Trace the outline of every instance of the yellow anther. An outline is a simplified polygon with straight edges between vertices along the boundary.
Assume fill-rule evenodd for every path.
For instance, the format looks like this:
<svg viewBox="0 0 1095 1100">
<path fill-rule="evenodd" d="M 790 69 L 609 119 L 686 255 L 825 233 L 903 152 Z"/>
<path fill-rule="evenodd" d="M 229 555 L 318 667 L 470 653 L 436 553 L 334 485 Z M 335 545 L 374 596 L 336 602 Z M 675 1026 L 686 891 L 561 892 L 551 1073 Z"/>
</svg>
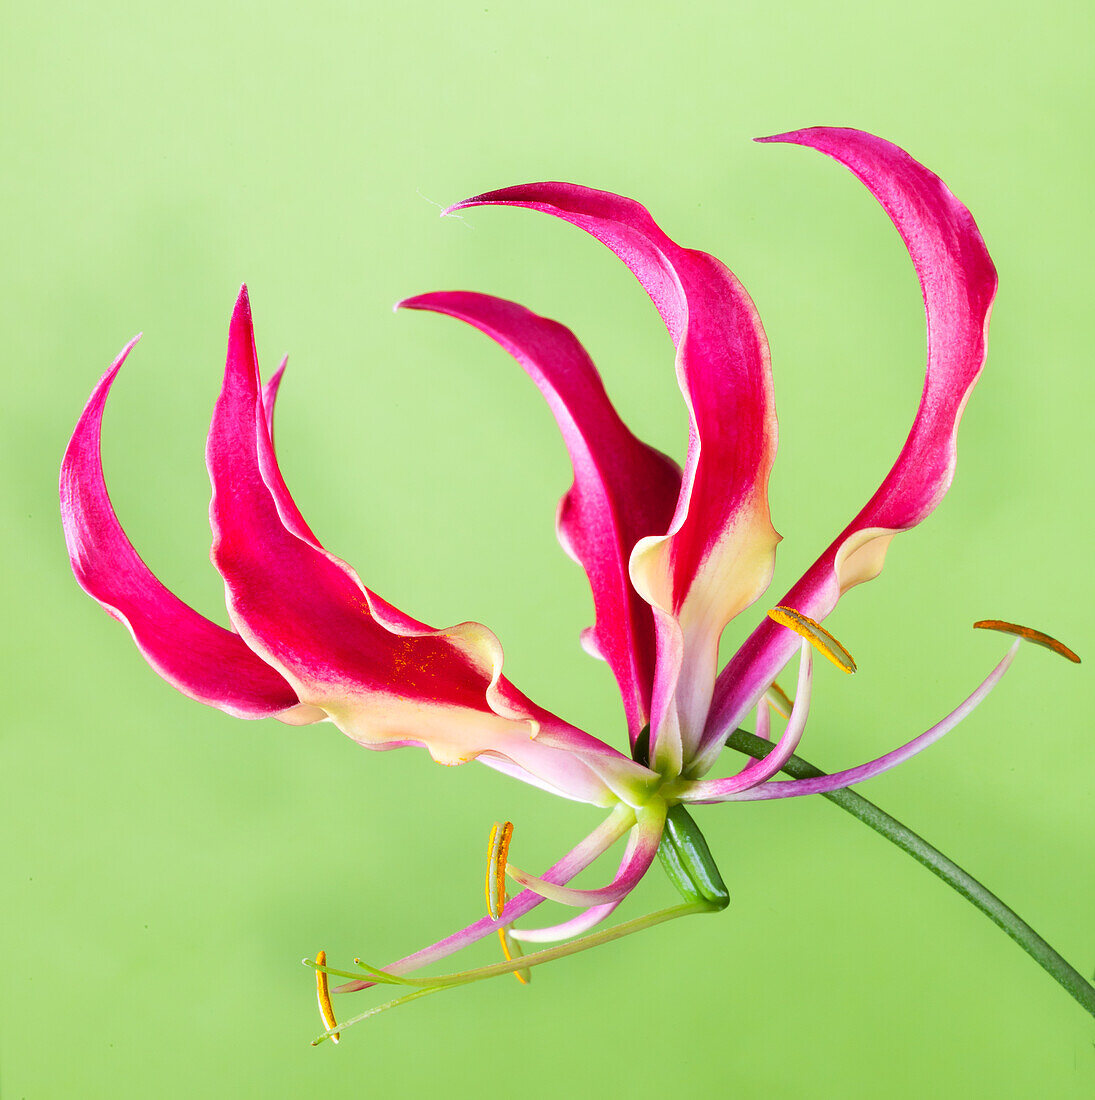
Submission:
<svg viewBox="0 0 1095 1100">
<path fill-rule="evenodd" d="M 789 607 L 779 606 L 768 611 L 768 616 L 776 622 L 790 629 L 808 641 L 833 663 L 847 673 L 856 672 L 856 664 L 850 653 L 827 631 L 816 621 Z"/>
<path fill-rule="evenodd" d="M 523 952 L 517 942 L 510 937 L 507 926 L 498 928 L 498 933 L 505 959 L 511 961 L 522 956 Z M 528 985 L 531 980 L 531 969 L 526 968 L 514 971 L 514 975 L 523 985 Z"/>
<path fill-rule="evenodd" d="M 319 950 L 316 957 L 316 976 L 317 998 L 321 1017 L 327 1030 L 333 1032 L 330 1037 L 332 1041 L 337 1044 L 340 1038 L 340 1033 L 334 1030 L 337 1026 L 337 1020 L 335 1016 L 329 990 L 327 972 L 322 968 L 326 966 L 326 954 L 324 950 Z"/>
<path fill-rule="evenodd" d="M 779 715 L 785 719 L 789 718 L 793 707 L 793 701 L 777 683 L 774 681 L 764 696 L 768 703 Z"/>
<path fill-rule="evenodd" d="M 502 823 L 494 823 L 491 830 L 488 851 L 488 864 L 485 883 L 485 888 L 487 911 L 491 918 L 497 920 L 502 916 L 506 901 L 505 875 L 509 849 L 513 831 L 513 824 L 509 821 Z"/>
<path fill-rule="evenodd" d="M 1081 663 L 1080 657 L 1071 649 L 1051 636 L 1035 629 L 999 620 L 981 620 L 973 624 L 975 629 L 988 629 L 1018 636 L 1046 648 L 1075 663 Z"/>
</svg>

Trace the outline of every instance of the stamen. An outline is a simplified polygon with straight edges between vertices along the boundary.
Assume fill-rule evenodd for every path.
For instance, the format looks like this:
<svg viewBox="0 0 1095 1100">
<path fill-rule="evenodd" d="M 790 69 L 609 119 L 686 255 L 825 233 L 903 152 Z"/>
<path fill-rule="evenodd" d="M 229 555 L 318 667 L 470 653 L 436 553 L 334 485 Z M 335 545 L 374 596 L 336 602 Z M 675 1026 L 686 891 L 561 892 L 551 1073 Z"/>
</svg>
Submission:
<svg viewBox="0 0 1095 1100">
<path fill-rule="evenodd" d="M 789 718 L 794 704 L 792 700 L 777 682 L 773 681 L 764 697 L 768 704 L 784 719 Z"/>
<path fill-rule="evenodd" d="M 999 620 L 979 620 L 972 625 L 976 629 L 989 629 L 1013 635 L 1042 646 L 1075 663 L 1081 663 L 1080 657 L 1071 649 L 1050 635 L 1035 629 Z"/>
<path fill-rule="evenodd" d="M 779 606 L 768 611 L 768 616 L 776 622 L 800 635 L 808 641 L 834 664 L 849 674 L 855 672 L 857 667 L 851 655 L 839 641 L 816 621 L 789 607 Z"/>
<path fill-rule="evenodd" d="M 340 1038 L 340 1033 L 336 1029 L 338 1025 L 329 993 L 328 979 L 327 972 L 323 969 L 326 965 L 326 954 L 324 950 L 319 950 L 316 957 L 316 983 L 318 1004 L 321 1017 L 332 1041 L 337 1044 Z"/>
<path fill-rule="evenodd" d="M 410 992 L 334 1025 L 343 1031 L 362 1021 L 426 995 L 484 980 L 506 973 L 513 973 L 591 949 L 672 920 L 689 915 L 716 912 L 719 908 L 704 901 L 700 901 L 663 909 L 557 946 L 525 955 L 516 960 L 493 964 L 456 973 L 423 978 L 403 978 L 408 983 L 417 987 Z M 332 1026 L 312 1042 L 314 1046 L 329 1037 L 336 1038 Z"/>
<path fill-rule="evenodd" d="M 491 830 L 488 849 L 488 864 L 485 883 L 486 902 L 488 915 L 495 921 L 502 916 L 507 898 L 505 886 L 506 868 L 509 849 L 513 831 L 513 824 L 508 821 L 502 823 L 495 822 Z"/>
<path fill-rule="evenodd" d="M 504 926 L 497 929 L 502 948 L 503 954 L 507 962 L 511 962 L 515 959 L 522 957 L 524 953 L 519 945 L 509 934 L 509 926 Z M 531 971 L 527 968 L 512 972 L 522 985 L 530 985 L 531 977 Z"/>
</svg>

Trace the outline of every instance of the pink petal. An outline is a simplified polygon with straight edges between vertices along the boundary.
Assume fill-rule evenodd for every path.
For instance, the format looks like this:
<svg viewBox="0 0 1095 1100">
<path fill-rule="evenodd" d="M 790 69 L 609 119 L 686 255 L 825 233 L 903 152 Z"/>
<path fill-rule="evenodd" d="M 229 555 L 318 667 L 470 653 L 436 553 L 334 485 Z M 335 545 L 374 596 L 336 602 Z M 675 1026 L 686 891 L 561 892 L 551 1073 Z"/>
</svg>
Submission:
<svg viewBox="0 0 1095 1100">
<path fill-rule="evenodd" d="M 665 530 L 671 520 L 680 488 L 680 472 L 672 460 L 638 440 L 623 423 L 606 394 L 600 376 L 581 344 L 567 328 L 507 300 L 469 292 L 445 292 L 417 296 L 399 304 L 404 307 L 448 314 L 480 329 L 513 356 L 542 392 L 562 432 L 574 470 L 574 484 L 560 502 L 557 518 L 557 535 L 566 552 L 586 569 L 593 595 L 597 623 L 583 637 L 587 649 L 606 660 L 617 679 L 624 702 L 632 744 L 649 720 L 655 660 L 654 618 L 650 607 L 634 589 L 627 570 L 631 550 L 640 538 Z"/>
<path fill-rule="evenodd" d="M 1021 639 L 1017 639 L 1006 654 L 989 675 L 965 701 L 937 724 L 899 748 L 872 761 L 854 768 L 809 779 L 766 782 L 740 791 L 717 791 L 714 783 L 700 782 L 685 797 L 688 802 L 705 802 L 765 800 L 827 792 L 852 786 L 881 774 L 908 760 L 940 739 L 973 711 L 999 682 L 1015 658 Z M 769 774 L 774 774 L 786 761 L 785 757 Z M 773 751 L 765 760 L 769 760 L 776 755 Z"/>
<path fill-rule="evenodd" d="M 550 900 L 566 905 L 577 907 L 599 906 L 620 902 L 629 895 L 646 873 L 656 856 L 666 819 L 665 807 L 663 802 L 658 813 L 646 808 L 640 812 L 638 824 L 632 830 L 624 857 L 614 879 L 608 886 L 594 889 L 579 889 L 557 884 L 547 879 L 530 875 L 511 864 L 506 873 L 525 888 Z"/>
<path fill-rule="evenodd" d="M 725 623 L 764 592 L 770 580 L 778 537 L 770 522 L 766 488 L 776 446 L 776 428 L 767 342 L 753 303 L 730 270 L 706 253 L 681 248 L 662 232 L 642 205 L 620 196 L 563 183 L 539 183 L 492 192 L 458 204 L 454 209 L 487 204 L 522 206 L 553 214 L 590 233 L 617 254 L 638 279 L 658 309 L 677 350 L 677 376 L 690 413 L 689 451 L 676 511 L 665 535 L 641 540 L 631 559 L 631 579 L 657 613 L 658 657 L 654 695 L 652 747 L 669 767 L 688 760 L 700 737 L 715 677 L 718 641 Z"/>
<path fill-rule="evenodd" d="M 115 514 L 104 481 L 100 449 L 102 415 L 112 383 L 136 340 L 129 342 L 96 386 L 77 424 L 62 463 L 60 481 L 61 517 L 73 571 L 81 587 L 129 630 L 143 656 L 161 677 L 190 697 L 241 718 L 276 716 L 295 724 L 320 719 L 321 713 L 299 705 L 293 689 L 276 671 L 252 652 L 239 636 L 204 618 L 164 587 L 143 562 L 124 533 Z"/>
<path fill-rule="evenodd" d="M 552 925 L 535 928 L 510 928 L 509 933 L 512 938 L 522 943 L 553 943 L 577 937 L 585 934 L 612 914 L 627 897 L 622 897 L 613 901 L 591 906 L 570 919 Z M 617 871 L 617 876 L 624 872 L 630 853 L 625 853 Z"/>
<path fill-rule="evenodd" d="M 985 361 L 987 326 L 997 283 L 995 270 L 973 218 L 940 179 L 893 144 L 861 131 L 817 127 L 764 139 L 811 146 L 843 163 L 864 183 L 890 216 L 908 249 L 922 287 L 927 321 L 927 359 L 925 384 L 916 418 L 900 455 L 876 493 L 780 603 L 821 621 L 848 589 L 879 574 L 892 535 L 915 526 L 935 509 L 951 484 L 956 464 L 956 435 L 960 417 Z M 711 766 L 728 731 L 734 729 L 789 657 L 797 641 L 766 617 L 720 675 L 702 748 L 704 766 Z"/>
<path fill-rule="evenodd" d="M 421 743 L 439 763 L 460 764 L 488 751 L 504 756 L 526 771 L 580 799 L 601 804 L 616 798 L 587 760 L 530 739 L 541 727 L 595 757 L 602 770 L 638 777 L 646 770 L 530 702 L 501 676 L 502 649 L 491 631 L 473 622 L 435 631 L 398 611 L 364 587 L 349 566 L 320 547 L 286 490 L 273 452 L 259 386 L 247 292 L 241 291 L 232 320 L 225 377 L 209 434 L 207 459 L 214 490 L 210 513 L 214 533 L 213 560 L 224 579 L 230 617 L 250 646 L 285 676 L 303 700 L 324 710 L 342 730 L 369 748 Z"/>
</svg>

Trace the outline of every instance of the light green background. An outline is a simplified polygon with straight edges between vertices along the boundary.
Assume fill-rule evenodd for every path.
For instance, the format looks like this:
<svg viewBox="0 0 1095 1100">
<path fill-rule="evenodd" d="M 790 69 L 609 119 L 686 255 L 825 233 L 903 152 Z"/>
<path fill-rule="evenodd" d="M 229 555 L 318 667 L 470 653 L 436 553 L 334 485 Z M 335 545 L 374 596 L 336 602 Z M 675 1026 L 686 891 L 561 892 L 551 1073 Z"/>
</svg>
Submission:
<svg viewBox="0 0 1095 1100">
<path fill-rule="evenodd" d="M 292 353 L 277 426 L 286 476 L 315 530 L 389 600 L 434 623 L 479 618 L 503 638 L 512 678 L 542 703 L 619 744 L 623 724 L 609 674 L 576 646 L 591 611 L 584 579 L 553 541 L 553 505 L 569 481 L 565 453 L 539 395 L 511 361 L 479 335 L 447 319 L 389 312 L 404 294 L 460 287 L 504 294 L 570 324 L 587 343 L 623 413 L 641 435 L 682 457 L 685 422 L 665 332 L 631 276 L 598 244 L 549 218 L 498 209 L 438 222 L 437 207 L 484 189 L 542 178 L 574 180 L 640 197 L 674 237 L 728 261 L 755 297 L 771 339 L 782 444 L 772 485 L 773 518 L 784 537 L 773 601 L 869 495 L 901 445 L 922 382 L 923 324 L 911 265 L 885 217 L 848 173 L 808 150 L 751 145 L 751 136 L 822 122 L 863 127 L 894 139 L 942 175 L 975 213 L 1001 273 L 989 364 L 962 425 L 958 481 L 935 517 L 894 544 L 884 577 L 849 597 L 830 623 L 861 661 L 854 680 L 822 667 L 803 753 L 830 769 L 852 765 L 922 730 L 964 696 L 1002 651 L 1001 639 L 969 631 L 971 620 L 993 615 L 1041 625 L 1093 658 L 1092 602 L 1090 5 L 941 2 L 586 4 L 105 3 L 4 6 L 0 20 L 0 331 L 3 335 L 4 722 L 0 738 L 1 1090 L 3 1097 L 639 1096 L 1089 1097 L 1095 1081 L 1093 1022 L 992 925 L 904 856 L 822 800 L 705 809 L 700 817 L 732 890 L 732 908 L 538 971 L 530 990 L 502 980 L 410 1005 L 318 1050 L 311 977 L 296 960 L 324 946 L 335 960 L 395 958 L 480 914 L 483 849 L 491 821 L 511 817 L 521 864 L 541 868 L 592 826 L 594 816 L 477 767 L 439 769 L 422 752 L 365 753 L 331 728 L 238 722 L 177 695 L 143 665 L 125 632 L 79 592 L 68 571 L 54 498 L 59 457 L 88 391 L 124 341 L 144 330 L 106 412 L 104 459 L 118 513 L 147 560 L 184 598 L 223 618 L 219 581 L 209 565 L 203 445 L 236 288 L 249 281 L 265 368 Z M 984 708 L 939 746 L 864 790 L 982 877 L 1083 970 L 1095 969 L 1095 785 L 1089 673 L 1031 649 Z M 670 901 L 670 888 L 656 872 L 627 912 Z"/>
</svg>

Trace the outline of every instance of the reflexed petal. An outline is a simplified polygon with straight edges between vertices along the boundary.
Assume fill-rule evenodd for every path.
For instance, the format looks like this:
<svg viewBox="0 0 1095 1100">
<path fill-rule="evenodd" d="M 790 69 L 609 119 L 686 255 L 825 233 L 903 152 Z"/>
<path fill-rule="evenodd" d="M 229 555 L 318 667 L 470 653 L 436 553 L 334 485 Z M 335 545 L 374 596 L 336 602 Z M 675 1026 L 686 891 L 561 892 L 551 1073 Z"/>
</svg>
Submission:
<svg viewBox="0 0 1095 1100">
<path fill-rule="evenodd" d="M 585 934 L 612 914 L 626 898 L 621 897 L 617 900 L 591 906 L 576 916 L 562 922 L 537 928 L 510 928 L 510 937 L 522 943 L 549 943 L 562 941 Z M 617 878 L 622 874 L 631 854 L 626 852 L 617 870 Z"/>
<path fill-rule="evenodd" d="M 655 808 L 648 806 L 639 811 L 639 819 L 631 834 L 625 854 L 617 874 L 608 886 L 594 889 L 572 888 L 530 875 L 511 864 L 506 867 L 506 873 L 522 886 L 550 900 L 575 907 L 598 906 L 609 903 L 618 903 L 632 891 L 645 874 L 656 856 L 665 823 L 666 809 L 664 802 Z"/>
<path fill-rule="evenodd" d="M 601 804 L 615 799 L 587 761 L 530 740 L 539 727 L 551 728 L 558 738 L 595 754 L 602 769 L 639 775 L 644 769 L 531 703 L 501 676 L 502 650 L 494 635 L 480 624 L 468 623 L 437 631 L 405 615 L 365 588 L 347 564 L 323 550 L 303 520 L 282 480 L 271 445 L 258 379 L 249 306 L 244 290 L 233 313 L 225 378 L 209 434 L 207 459 L 214 490 L 210 513 L 214 533 L 213 560 L 224 578 L 229 614 L 248 644 L 287 678 L 302 699 L 324 710 L 343 731 L 370 748 L 410 743 L 423 744 L 438 762 L 457 765 L 492 750 L 576 798 Z"/>
<path fill-rule="evenodd" d="M 110 388 L 135 341 L 130 341 L 96 386 L 77 424 L 62 463 L 60 482 L 61 517 L 73 571 L 81 587 L 129 630 L 143 656 L 161 677 L 190 697 L 241 718 L 277 717 L 294 724 L 319 720 L 323 713 L 298 704 L 297 696 L 286 680 L 248 648 L 241 638 L 200 615 L 163 586 L 144 563 L 124 533 L 115 514 L 104 481 L 100 449 L 102 414 Z"/>
<path fill-rule="evenodd" d="M 669 458 L 638 440 L 620 419 L 588 354 L 568 328 L 512 302 L 472 292 L 443 292 L 418 296 L 400 303 L 405 308 L 436 311 L 462 320 L 488 335 L 518 361 L 544 395 L 563 436 L 574 470 L 574 483 L 559 504 L 557 534 L 566 552 L 584 567 L 592 588 L 597 623 L 582 637 L 585 649 L 609 663 L 621 690 L 632 743 L 649 720 L 655 660 L 655 636 L 652 610 L 632 586 L 627 566 L 632 549 L 640 538 L 665 530 L 672 517 L 680 487 L 680 471 Z"/>
<path fill-rule="evenodd" d="M 937 741 L 956 726 L 975 709 L 998 683 L 1013 661 L 1022 640 L 1017 639 L 1003 659 L 998 663 L 990 674 L 962 704 L 934 726 L 899 748 L 863 765 L 857 767 L 815 778 L 782 781 L 771 781 L 737 792 L 728 792 L 719 797 L 706 797 L 703 792 L 711 785 L 704 781 L 695 785 L 700 796 L 694 799 L 688 794 L 688 802 L 764 800 L 827 792 L 848 787 L 874 777 L 906 761 Z M 771 759 L 776 753 L 771 753 L 765 760 Z"/>
<path fill-rule="evenodd" d="M 677 375 L 690 415 L 689 451 L 676 512 L 665 534 L 641 540 L 631 558 L 633 584 L 657 611 L 658 659 L 654 694 L 651 750 L 668 768 L 690 758 L 701 734 L 715 676 L 718 641 L 725 623 L 764 592 L 771 578 L 777 534 L 771 526 L 766 489 L 776 446 L 776 428 L 767 342 L 753 303 L 732 273 L 711 255 L 680 247 L 663 233 L 642 205 L 620 196 L 563 183 L 538 183 L 496 191 L 459 203 L 454 209 L 487 204 L 523 206 L 555 215 L 588 232 L 614 251 L 633 273 L 656 305 L 677 350 Z"/>
<path fill-rule="evenodd" d="M 985 361 L 987 325 L 997 282 L 995 270 L 972 216 L 939 178 L 896 146 L 871 135 L 848 129 L 817 128 L 761 139 L 807 145 L 824 152 L 849 168 L 880 202 L 898 230 L 912 258 L 923 291 L 928 339 L 925 385 L 913 427 L 896 462 L 874 496 L 780 602 L 820 621 L 831 611 L 844 591 L 879 574 L 893 534 L 913 527 L 931 513 L 950 487 L 956 463 L 956 432 L 963 409 Z M 715 760 L 727 733 L 734 729 L 794 650 L 795 639 L 766 618 L 720 675 L 696 774 L 700 774 Z"/>
<path fill-rule="evenodd" d="M 571 919 L 549 926 L 531 929 L 510 929 L 510 937 L 522 943 L 551 943 L 571 939 L 585 934 L 612 914 L 625 899 L 592 906 Z"/>
</svg>

